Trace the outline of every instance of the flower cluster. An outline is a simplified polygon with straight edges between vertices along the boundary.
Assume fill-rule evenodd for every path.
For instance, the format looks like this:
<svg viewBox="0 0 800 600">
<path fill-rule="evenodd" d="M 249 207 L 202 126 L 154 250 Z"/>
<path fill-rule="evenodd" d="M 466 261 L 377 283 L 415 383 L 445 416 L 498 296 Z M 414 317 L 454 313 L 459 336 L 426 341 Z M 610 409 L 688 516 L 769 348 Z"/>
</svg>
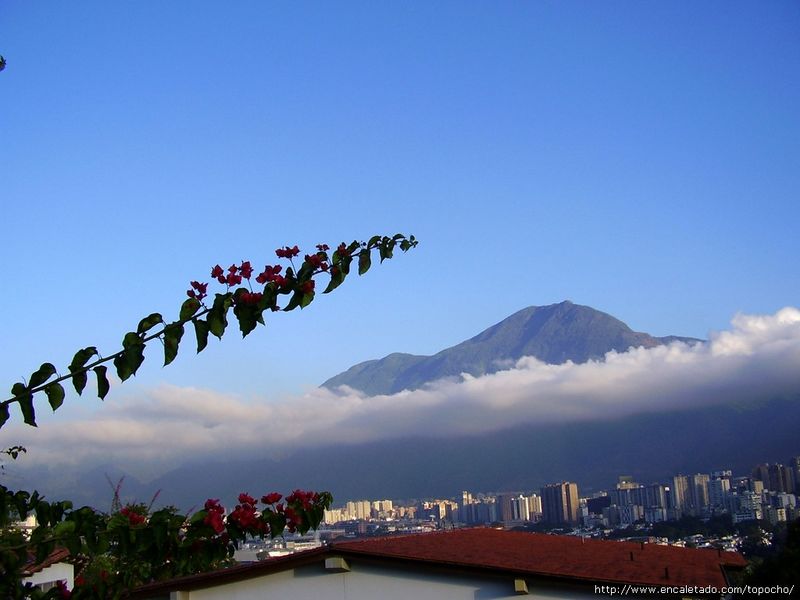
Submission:
<svg viewBox="0 0 800 600">
<path fill-rule="evenodd" d="M 316 269 L 319 269 L 323 271 L 328 271 L 328 264 L 325 259 L 326 255 L 322 252 L 318 252 L 320 253 L 309 255 L 305 255 L 305 261 L 309 264 Z"/>
<path fill-rule="evenodd" d="M 251 305 L 255 305 L 259 303 L 263 297 L 263 294 L 260 292 L 253 292 L 245 291 L 239 295 L 237 303 Z"/>
<path fill-rule="evenodd" d="M 291 248 L 287 246 L 281 249 L 278 249 L 275 251 L 277 256 L 280 258 L 286 258 L 290 259 L 298 255 L 299 255 L 300 251 L 297 245 L 296 245 Z"/>
<path fill-rule="evenodd" d="M 266 265 L 264 271 L 256 277 L 256 282 L 263 284 L 270 282 L 274 282 L 277 288 L 279 288 L 284 286 L 286 282 L 285 278 L 279 274 L 283 268 L 279 265 L 272 266 Z"/>
<path fill-rule="evenodd" d="M 190 283 L 191 289 L 187 291 L 187 295 L 191 298 L 195 298 L 201 302 L 207 295 L 207 283 L 201 283 L 197 281 L 191 281 Z"/>
<path fill-rule="evenodd" d="M 134 526 L 144 524 L 146 521 L 146 517 L 138 512 L 134 507 L 129 506 L 125 506 L 120 510 L 120 514 L 128 519 L 131 526 Z"/>
<path fill-rule="evenodd" d="M 257 501 L 246 493 L 241 493 L 238 498 L 239 502 L 229 516 L 228 521 L 234 524 L 244 531 L 265 532 L 267 528 L 266 523 L 259 518 L 259 514 L 256 509 L 255 505 Z"/>
<path fill-rule="evenodd" d="M 342 243 L 338 246 L 337 251 L 338 255 L 343 258 L 345 257 L 349 257 L 351 254 L 344 242 Z"/>
<path fill-rule="evenodd" d="M 207 514 L 204 519 L 204 523 L 210 526 L 217 534 L 222 533 L 225 528 L 223 518 L 225 508 L 219 504 L 219 499 L 208 499 L 205 504 L 204 507 L 207 512 Z"/>
<path fill-rule="evenodd" d="M 218 264 L 211 269 L 211 277 L 229 288 L 242 284 L 243 280 L 250 280 L 254 272 L 250 261 L 243 261 L 240 265 L 233 264 L 226 270 Z M 339 268 L 329 266 L 327 251 L 331 248 L 326 244 L 316 244 L 317 254 L 305 254 L 304 261 L 313 268 L 325 272 L 330 271 L 334 276 L 339 274 Z M 266 265 L 263 271 L 255 277 L 255 282 L 264 285 L 272 282 L 277 290 L 286 290 L 287 280 L 282 274 L 282 265 Z M 201 302 L 207 297 L 207 283 L 192 281 L 187 294 L 190 298 L 194 298 Z M 255 305 L 261 300 L 262 294 L 251 290 L 239 296 L 237 303 Z M 279 258 L 292 259 L 300 254 L 299 246 L 277 248 L 275 252 Z M 305 294 L 312 293 L 314 289 L 314 280 L 303 282 L 300 290 Z M 337 249 L 339 257 L 346 258 L 352 254 L 343 242 Z"/>
<path fill-rule="evenodd" d="M 261 497 L 261 502 L 267 505 L 271 505 L 279 502 L 282 497 L 282 494 L 275 492 L 273 492 Z"/>
<path fill-rule="evenodd" d="M 310 510 L 319 499 L 319 494 L 311 491 L 305 491 L 297 489 L 292 492 L 286 499 L 287 504 L 298 504 L 305 510 Z"/>
</svg>

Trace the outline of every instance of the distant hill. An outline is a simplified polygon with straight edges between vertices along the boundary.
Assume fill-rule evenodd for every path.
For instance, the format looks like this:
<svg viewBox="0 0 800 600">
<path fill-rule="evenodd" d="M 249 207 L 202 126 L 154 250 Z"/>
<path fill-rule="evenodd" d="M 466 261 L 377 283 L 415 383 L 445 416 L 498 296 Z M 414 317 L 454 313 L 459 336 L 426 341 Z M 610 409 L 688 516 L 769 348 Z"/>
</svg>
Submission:
<svg viewBox="0 0 800 600">
<path fill-rule="evenodd" d="M 623 322 L 605 313 L 592 308 L 566 301 L 546 306 L 532 306 L 519 311 L 468 340 L 430 356 L 394 353 L 381 359 L 362 362 L 324 382 L 321 386 L 333 389 L 343 384 L 371 395 L 396 393 L 405 389 L 413 390 L 441 378 L 459 376 L 462 372 L 477 376 L 498 371 L 524 356 L 531 356 L 550 364 L 559 364 L 569 361 L 581 363 L 594 359 L 602 359 L 606 353 L 612 350 L 623 352 L 632 347 L 652 347 L 678 340 L 693 343 L 701 340 L 677 336 L 657 337 L 634 331 Z"/>
</svg>

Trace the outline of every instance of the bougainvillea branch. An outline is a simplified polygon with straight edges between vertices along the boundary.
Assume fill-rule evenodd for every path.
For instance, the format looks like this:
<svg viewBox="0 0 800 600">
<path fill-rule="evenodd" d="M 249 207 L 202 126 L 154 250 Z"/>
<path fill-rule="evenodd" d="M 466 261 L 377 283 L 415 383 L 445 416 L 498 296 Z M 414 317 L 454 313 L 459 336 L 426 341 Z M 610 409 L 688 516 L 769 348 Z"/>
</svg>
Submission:
<svg viewBox="0 0 800 600">
<path fill-rule="evenodd" d="M 287 311 L 308 306 L 315 298 L 315 278 L 324 274 L 330 278 L 323 293 L 329 293 L 341 285 L 350 273 L 352 262 L 356 261 L 359 276 L 366 273 L 371 265 L 373 251 L 377 252 L 381 262 L 392 257 L 396 247 L 405 252 L 417 245 L 415 237 L 399 234 L 392 236 L 374 236 L 365 242 L 341 243 L 331 254 L 329 245 L 319 244 L 313 253 L 305 255 L 299 268 L 294 264 L 301 251 L 297 246 L 280 248 L 275 252 L 278 258 L 288 261 L 289 266 L 268 264 L 257 276 L 249 260 L 224 269 L 218 264 L 209 273 L 215 282 L 226 287 L 225 291 L 214 295 L 213 301 L 206 302 L 209 282 L 192 281 L 176 321 L 167 324 L 160 313 L 153 313 L 142 319 L 135 330 L 124 334 L 121 351 L 102 357 L 95 346 L 89 346 L 76 352 L 64 375 L 60 375 L 53 363 L 45 362 L 24 382 L 15 383 L 11 390 L 12 397 L 0 403 L 0 428 L 8 421 L 10 404 L 18 403 L 26 425 L 36 426 L 34 399 L 36 394 L 44 393 L 53 411 L 61 406 L 65 397 L 64 381 L 71 380 L 75 390 L 80 396 L 87 384 L 90 371 L 95 375 L 98 398 L 104 399 L 110 387 L 105 363 L 112 362 L 120 381 L 124 381 L 136 373 L 145 359 L 144 351 L 148 343 L 157 339 L 163 343 L 165 367 L 176 358 L 187 324 L 193 324 L 198 354 L 206 348 L 209 334 L 221 339 L 228 326 L 228 315 L 231 308 L 244 338 L 259 324 L 264 325 L 264 312 Z"/>
</svg>

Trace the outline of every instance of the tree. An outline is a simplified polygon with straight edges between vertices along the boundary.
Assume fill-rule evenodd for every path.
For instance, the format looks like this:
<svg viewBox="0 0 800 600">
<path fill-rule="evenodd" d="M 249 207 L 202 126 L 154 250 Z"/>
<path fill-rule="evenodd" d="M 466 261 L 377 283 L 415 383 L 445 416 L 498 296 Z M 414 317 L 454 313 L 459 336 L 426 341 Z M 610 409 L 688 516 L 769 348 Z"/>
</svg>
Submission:
<svg viewBox="0 0 800 600">
<path fill-rule="evenodd" d="M 109 516 L 86 506 L 74 510 L 70 501 L 48 502 L 38 492 L 12 491 L 0 484 L 0 598 L 119 598 L 130 588 L 146 582 L 205 571 L 229 563 L 237 545 L 248 537 L 275 537 L 287 530 L 304 533 L 318 526 L 333 497 L 327 492 L 296 490 L 285 497 L 273 491 L 256 498 L 247 493 L 240 494 L 235 508 L 228 513 L 216 498 L 207 500 L 200 511 L 188 516 L 172 506 L 151 512 L 148 506 L 140 504 L 125 505 Z M 18 403 L 24 423 L 36 427 L 35 399 L 44 393 L 53 412 L 63 404 L 66 393 L 62 382 L 70 382 L 79 395 L 85 390 L 90 370 L 96 378 L 98 398 L 104 399 L 109 390 L 106 362 L 112 362 L 122 382 L 134 375 L 144 361 L 146 344 L 157 339 L 163 344 L 164 365 L 170 364 L 177 355 L 187 324 L 193 324 L 198 354 L 207 347 L 209 333 L 221 339 L 227 329 L 231 308 L 243 338 L 265 322 L 265 314 L 307 307 L 315 298 L 315 277 L 328 274 L 327 294 L 343 284 L 355 260 L 361 276 L 369 270 L 373 250 L 384 260 L 392 257 L 396 246 L 405 252 L 418 244 L 414 236 L 392 236 L 374 236 L 365 242 L 342 243 L 329 255 L 330 246 L 320 243 L 313 254 L 306 254 L 299 268 L 294 262 L 301 252 L 297 246 L 279 248 L 275 254 L 290 263 L 284 271 L 283 265 L 268 265 L 257 275 L 248 260 L 224 269 L 218 264 L 211 271 L 211 277 L 226 288 L 206 304 L 208 283 L 192 281 L 176 321 L 166 323 L 160 313 L 151 313 L 123 337 L 121 351 L 102 357 L 94 345 L 78 350 L 62 376 L 51 362 L 43 363 L 27 380 L 12 385 L 12 396 L 0 404 L 0 428 L 10 419 L 9 406 Z M 26 563 L 43 560 L 57 547 L 66 547 L 72 557 L 89 563 L 72 592 L 60 587 L 43 593 L 21 582 Z M 39 523 L 29 538 L 13 524 L 26 516 L 35 514 Z M 21 450 L 16 446 L 5 453 L 15 457 Z"/>
</svg>

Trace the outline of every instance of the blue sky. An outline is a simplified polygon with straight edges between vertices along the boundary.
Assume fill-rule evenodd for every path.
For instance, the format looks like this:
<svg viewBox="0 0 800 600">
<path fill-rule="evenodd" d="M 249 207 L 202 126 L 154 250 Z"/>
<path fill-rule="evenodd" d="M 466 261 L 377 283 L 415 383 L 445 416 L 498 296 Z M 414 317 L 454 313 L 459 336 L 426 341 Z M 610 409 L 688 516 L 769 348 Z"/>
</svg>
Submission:
<svg viewBox="0 0 800 600">
<path fill-rule="evenodd" d="M 640 331 L 701 337 L 728 327 L 735 313 L 766 314 L 797 303 L 800 207 L 800 4 L 793 2 L 392 2 L 76 3 L 7 1 L 0 4 L 0 52 L 8 62 L 0 77 L 0 203 L 4 219 L 1 372 L 9 387 L 47 359 L 63 369 L 77 348 L 96 344 L 106 355 L 116 350 L 122 335 L 152 310 L 175 316 L 189 280 L 206 278 L 211 266 L 251 259 L 256 266 L 274 261 L 274 248 L 295 242 L 304 248 L 383 233 L 412 232 L 422 241 L 417 249 L 352 281 L 299 314 L 278 314 L 243 342 L 233 333 L 195 358 L 188 339 L 175 364 L 163 370 L 156 347 L 134 382 L 112 392 L 130 394 L 164 383 L 252 396 L 280 397 L 310 388 L 357 362 L 396 351 L 429 354 L 462 340 L 524 307 L 569 300 L 609 312 Z M 69 398 L 66 404 L 95 409 L 97 400 Z"/>
</svg>

